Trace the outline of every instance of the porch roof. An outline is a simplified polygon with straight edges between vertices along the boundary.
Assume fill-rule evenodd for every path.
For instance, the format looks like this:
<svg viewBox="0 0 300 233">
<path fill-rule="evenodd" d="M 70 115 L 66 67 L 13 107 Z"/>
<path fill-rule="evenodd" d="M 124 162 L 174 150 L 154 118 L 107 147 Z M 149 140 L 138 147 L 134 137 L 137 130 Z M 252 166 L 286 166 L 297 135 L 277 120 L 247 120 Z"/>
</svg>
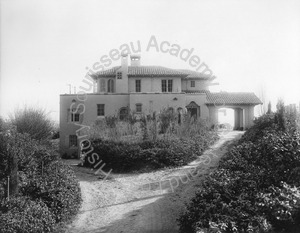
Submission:
<svg viewBox="0 0 300 233">
<path fill-rule="evenodd" d="M 253 93 L 249 92 L 223 92 L 225 91 L 220 92 L 200 91 L 184 91 L 187 93 L 205 93 L 207 98 L 207 100 L 206 104 L 209 105 L 214 105 L 218 106 L 225 105 L 255 105 L 262 104 L 261 100 Z"/>
</svg>

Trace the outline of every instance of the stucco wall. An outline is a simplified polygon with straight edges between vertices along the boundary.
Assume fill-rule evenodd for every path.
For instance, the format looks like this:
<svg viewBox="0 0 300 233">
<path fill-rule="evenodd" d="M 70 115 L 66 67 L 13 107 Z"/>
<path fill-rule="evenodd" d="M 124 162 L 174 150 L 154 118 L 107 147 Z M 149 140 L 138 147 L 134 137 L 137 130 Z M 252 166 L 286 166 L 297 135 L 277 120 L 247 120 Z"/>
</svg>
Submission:
<svg viewBox="0 0 300 233">
<path fill-rule="evenodd" d="M 117 115 L 120 108 L 129 106 L 129 94 L 87 94 L 84 98 L 84 96 L 77 98 L 79 96 L 75 95 L 61 95 L 60 98 L 60 151 L 62 154 L 65 153 L 71 154 L 75 151 L 76 152 L 78 148 L 69 148 L 69 135 L 76 135 L 76 129 L 77 130 L 84 126 L 88 126 L 98 118 L 104 118 L 97 116 L 97 104 L 105 104 L 105 115 Z M 76 100 L 75 104 L 71 107 L 74 109 L 80 108 L 80 109 L 84 110 L 84 114 L 81 114 L 79 122 L 76 122 L 78 125 L 70 121 L 70 116 L 69 110 L 72 103 L 72 100 Z M 82 129 L 77 134 L 81 136 Z M 80 101 L 86 99 L 85 101 Z"/>
<path fill-rule="evenodd" d="M 181 92 L 181 78 L 173 77 L 153 77 L 155 78 L 147 77 L 130 77 L 129 80 L 129 92 L 135 92 L 135 80 L 140 79 L 141 81 L 141 92 L 162 92 L 161 87 L 161 80 L 164 79 L 172 79 L 173 81 L 173 92 L 177 92 L 175 93 Z"/>
<path fill-rule="evenodd" d="M 183 93 L 131 93 L 130 96 L 130 107 L 131 111 L 136 109 L 136 104 L 142 104 L 142 109 L 145 114 L 149 114 L 154 111 L 158 112 L 165 108 L 171 107 L 175 109 L 176 111 L 178 107 L 185 108 L 185 94 Z"/>
<path fill-rule="evenodd" d="M 210 82 L 203 80 L 196 80 L 198 79 L 192 80 L 186 80 L 182 79 L 181 82 L 182 91 L 183 90 L 209 90 L 209 84 Z M 191 87 L 191 81 L 195 81 L 195 87 Z"/>
</svg>

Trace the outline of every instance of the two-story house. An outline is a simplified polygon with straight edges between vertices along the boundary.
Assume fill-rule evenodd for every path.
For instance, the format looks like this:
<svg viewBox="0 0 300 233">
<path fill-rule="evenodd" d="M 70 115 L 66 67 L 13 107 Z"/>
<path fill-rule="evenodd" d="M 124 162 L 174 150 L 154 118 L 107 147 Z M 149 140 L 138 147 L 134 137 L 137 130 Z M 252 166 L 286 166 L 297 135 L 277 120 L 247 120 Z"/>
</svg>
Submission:
<svg viewBox="0 0 300 233">
<path fill-rule="evenodd" d="M 209 87 L 214 79 L 209 76 L 195 71 L 188 70 L 172 69 L 160 66 L 141 66 L 141 57 L 138 55 L 130 55 L 131 65 L 128 64 L 128 55 L 122 55 L 121 60 L 121 66 L 114 67 L 97 73 L 92 76 L 96 84 L 96 90 L 92 93 L 86 94 L 84 99 L 80 99 L 76 98 L 77 94 L 65 94 L 60 96 L 60 152 L 69 154 L 77 152 L 80 135 L 79 129 L 84 125 L 88 126 L 98 118 L 102 118 L 114 115 L 123 118 L 128 114 L 128 110 L 138 113 L 150 114 L 154 112 L 158 112 L 166 108 L 171 108 L 175 111 L 181 112 L 186 111 L 195 117 L 205 119 L 209 121 L 211 125 L 217 124 L 218 120 L 218 109 L 222 107 L 234 108 L 235 114 L 235 128 L 248 128 L 252 124 L 254 116 L 254 106 L 262 102 L 252 93 L 233 93 L 223 92 L 213 93 L 209 91 Z"/>
</svg>

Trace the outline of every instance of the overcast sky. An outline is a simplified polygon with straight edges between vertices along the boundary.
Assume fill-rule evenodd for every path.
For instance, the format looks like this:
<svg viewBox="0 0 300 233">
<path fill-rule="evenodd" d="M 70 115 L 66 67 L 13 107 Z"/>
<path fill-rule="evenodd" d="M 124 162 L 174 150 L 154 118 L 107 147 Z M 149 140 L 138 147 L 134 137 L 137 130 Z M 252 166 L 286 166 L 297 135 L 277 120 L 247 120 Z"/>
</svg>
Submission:
<svg viewBox="0 0 300 233">
<path fill-rule="evenodd" d="M 209 66 L 220 85 L 211 90 L 258 92 L 263 86 L 268 98 L 274 101 L 279 97 L 283 97 L 287 103 L 300 103 L 300 1 L 286 0 L 209 0 L 181 1 L 169 0 L 145 1 L 137 0 L 117 1 L 113 0 L 105 1 L 78 0 L 63 1 L 1 0 L 1 7 L 1 115 L 6 116 L 17 107 L 21 108 L 25 105 L 43 107 L 50 113 L 53 119 L 58 120 L 59 110 L 59 94 L 69 93 L 68 84 L 79 87 L 87 71 L 86 67 L 91 67 L 105 55 L 109 55 L 110 51 L 131 42 L 135 45 L 139 42 L 141 46 L 142 65 L 158 65 L 173 68 L 195 69 L 179 57 L 173 56 L 169 53 L 157 52 L 153 47 L 147 50 L 151 35 L 155 37 L 159 46 L 163 41 L 180 46 L 181 50 L 186 49 L 190 50 Z M 120 64 L 119 60 L 114 62 L 107 68 Z"/>
</svg>

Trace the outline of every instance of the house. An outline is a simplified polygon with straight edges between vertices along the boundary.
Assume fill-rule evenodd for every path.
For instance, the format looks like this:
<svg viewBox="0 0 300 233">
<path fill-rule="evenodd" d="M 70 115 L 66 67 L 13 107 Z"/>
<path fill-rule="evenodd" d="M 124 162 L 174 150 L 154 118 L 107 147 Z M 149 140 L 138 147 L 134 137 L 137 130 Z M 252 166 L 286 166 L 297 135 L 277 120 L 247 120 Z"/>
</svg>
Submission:
<svg viewBox="0 0 300 233">
<path fill-rule="evenodd" d="M 235 115 L 235 123 L 234 128 L 247 128 L 252 125 L 254 116 L 254 106 L 262 103 L 254 93 L 233 93 L 223 92 L 213 93 L 209 91 L 209 87 L 214 79 L 197 71 L 173 69 L 160 66 L 141 66 L 141 57 L 138 55 L 130 55 L 131 64 L 128 66 L 128 55 L 122 55 L 121 60 L 121 65 L 107 70 L 101 71 L 92 75 L 97 87 L 94 93 L 85 94 L 85 99 L 78 99 L 76 94 L 66 94 L 60 95 L 60 150 L 62 154 L 66 153 L 68 154 L 77 153 L 78 147 L 78 141 L 84 136 L 80 131 L 83 125 L 88 126 L 97 119 L 112 115 L 120 117 L 121 119 L 125 117 L 129 109 L 137 113 L 150 114 L 154 112 L 158 112 L 164 108 L 170 108 L 176 111 L 187 111 L 193 116 L 197 118 L 207 119 L 212 126 L 218 123 L 218 109 L 226 107 L 234 109 Z"/>
</svg>

